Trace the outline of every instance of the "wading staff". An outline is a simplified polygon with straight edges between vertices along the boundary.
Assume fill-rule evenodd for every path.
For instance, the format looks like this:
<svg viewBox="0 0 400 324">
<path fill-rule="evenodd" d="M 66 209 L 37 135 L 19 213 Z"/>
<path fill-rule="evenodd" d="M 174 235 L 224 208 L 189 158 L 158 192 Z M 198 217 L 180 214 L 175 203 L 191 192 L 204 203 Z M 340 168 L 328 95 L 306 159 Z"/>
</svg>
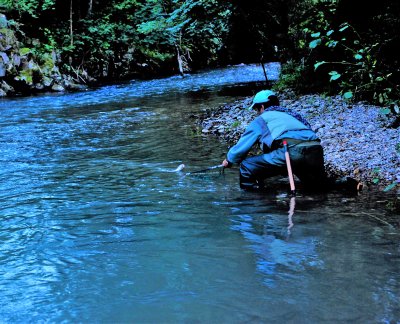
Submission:
<svg viewBox="0 0 400 324">
<path fill-rule="evenodd" d="M 283 145 L 285 153 L 285 156 L 288 174 L 291 192 L 291 193 L 294 197 L 296 193 L 295 189 L 295 186 L 293 176 L 290 159 L 289 153 L 286 140 L 283 140 Z"/>
</svg>

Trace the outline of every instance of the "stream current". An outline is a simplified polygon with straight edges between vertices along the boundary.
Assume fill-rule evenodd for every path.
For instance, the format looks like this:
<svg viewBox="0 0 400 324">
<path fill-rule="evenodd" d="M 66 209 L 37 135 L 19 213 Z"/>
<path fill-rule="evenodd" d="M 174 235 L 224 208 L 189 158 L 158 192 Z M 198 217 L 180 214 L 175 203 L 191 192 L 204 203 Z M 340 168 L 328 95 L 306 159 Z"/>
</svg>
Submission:
<svg viewBox="0 0 400 324">
<path fill-rule="evenodd" d="M 0 276 L 0 323 L 47 322 L 212 323 L 398 323 L 400 319 L 400 244 L 399 215 L 390 214 L 378 196 L 373 200 L 340 192 L 289 197 L 286 179 L 265 193 L 249 193 L 239 189 L 237 168 L 194 175 L 186 173 L 218 164 L 224 159 L 228 146 L 214 137 L 201 135 L 194 125 L 193 115 L 244 96 L 249 96 L 261 89 L 264 76 L 260 66 L 248 65 L 202 72 L 188 76 L 145 81 L 134 81 L 78 93 L 42 95 L 0 100 Z M 268 68 L 270 80 L 276 78 L 279 68 L 272 63 Z M 184 172 L 170 172 L 182 163 L 186 165 Z"/>
</svg>

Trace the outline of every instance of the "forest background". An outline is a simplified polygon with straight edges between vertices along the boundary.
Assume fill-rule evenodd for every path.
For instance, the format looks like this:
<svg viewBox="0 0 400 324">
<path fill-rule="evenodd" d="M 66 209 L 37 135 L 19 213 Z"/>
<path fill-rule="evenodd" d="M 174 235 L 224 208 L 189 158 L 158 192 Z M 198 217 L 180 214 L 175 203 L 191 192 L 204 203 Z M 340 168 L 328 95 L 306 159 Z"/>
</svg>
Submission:
<svg viewBox="0 0 400 324">
<path fill-rule="evenodd" d="M 138 78 L 154 78 L 179 73 L 183 75 L 199 69 L 243 63 L 264 63 L 270 61 L 279 61 L 283 65 L 280 81 L 273 86 L 278 90 L 290 87 L 299 93 L 316 92 L 339 94 L 350 100 L 365 100 L 383 107 L 383 113 L 399 115 L 399 103 L 400 57 L 397 50 L 400 38 L 400 2 L 396 0 L 383 0 L 373 3 L 357 0 L 255 0 L 249 1 L 195 0 L 0 0 L 0 95 L 28 94 L 32 92 L 52 90 L 57 91 L 80 89 L 85 86 Z"/>
</svg>

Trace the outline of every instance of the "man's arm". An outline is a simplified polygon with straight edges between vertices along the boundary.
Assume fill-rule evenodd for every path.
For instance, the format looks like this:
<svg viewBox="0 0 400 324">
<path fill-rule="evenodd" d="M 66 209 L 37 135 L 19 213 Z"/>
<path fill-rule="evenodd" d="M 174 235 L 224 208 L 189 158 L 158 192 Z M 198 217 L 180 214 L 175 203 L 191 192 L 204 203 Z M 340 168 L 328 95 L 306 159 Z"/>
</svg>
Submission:
<svg viewBox="0 0 400 324">
<path fill-rule="evenodd" d="M 254 144 L 258 142 L 262 134 L 262 130 L 259 123 L 264 121 L 262 119 L 260 120 L 256 119 L 250 123 L 245 132 L 241 137 L 237 143 L 237 144 L 232 147 L 229 151 L 226 159 L 222 163 L 224 166 L 229 167 L 234 163 L 240 163 L 246 156 Z"/>
</svg>

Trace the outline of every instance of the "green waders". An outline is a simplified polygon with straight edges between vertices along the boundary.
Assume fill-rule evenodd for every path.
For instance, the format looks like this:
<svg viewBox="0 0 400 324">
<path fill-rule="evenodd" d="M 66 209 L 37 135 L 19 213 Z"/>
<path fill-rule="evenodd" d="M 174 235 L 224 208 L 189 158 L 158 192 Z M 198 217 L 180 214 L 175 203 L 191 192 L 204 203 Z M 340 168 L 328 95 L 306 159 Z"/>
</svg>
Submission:
<svg viewBox="0 0 400 324">
<path fill-rule="evenodd" d="M 291 139 L 287 139 L 293 172 L 300 180 L 305 187 L 315 189 L 323 187 L 326 181 L 325 168 L 324 170 L 323 148 L 318 141 L 302 141 Z M 278 148 L 270 152 L 257 156 L 250 157 L 243 160 L 240 166 L 240 187 L 243 189 L 253 190 L 262 189 L 264 186 L 264 179 L 279 175 L 287 175 L 287 171 L 284 148 L 279 146 Z"/>
</svg>

